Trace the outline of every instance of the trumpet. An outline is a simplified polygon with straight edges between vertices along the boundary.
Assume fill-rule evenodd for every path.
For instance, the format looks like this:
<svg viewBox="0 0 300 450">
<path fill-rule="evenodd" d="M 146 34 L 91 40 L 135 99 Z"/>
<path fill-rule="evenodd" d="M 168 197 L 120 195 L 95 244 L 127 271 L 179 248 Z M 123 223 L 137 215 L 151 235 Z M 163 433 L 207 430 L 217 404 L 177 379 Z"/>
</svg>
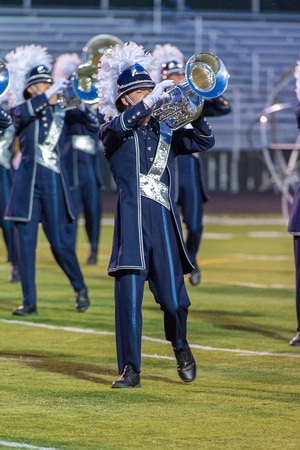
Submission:
<svg viewBox="0 0 300 450">
<path fill-rule="evenodd" d="M 6 93 L 9 88 L 10 82 L 10 78 L 6 63 L 5 62 L 4 60 L 0 58 L 0 96 L 4 95 Z"/>
<path fill-rule="evenodd" d="M 188 61 L 185 69 L 186 77 L 177 85 L 167 90 L 169 97 L 165 98 L 159 106 L 153 111 L 152 115 L 159 121 L 166 122 L 171 129 L 176 130 L 197 119 L 201 114 L 204 104 L 204 98 L 214 98 L 219 96 L 227 89 L 229 73 L 221 59 L 211 53 L 199 53 L 193 55 Z"/>
</svg>

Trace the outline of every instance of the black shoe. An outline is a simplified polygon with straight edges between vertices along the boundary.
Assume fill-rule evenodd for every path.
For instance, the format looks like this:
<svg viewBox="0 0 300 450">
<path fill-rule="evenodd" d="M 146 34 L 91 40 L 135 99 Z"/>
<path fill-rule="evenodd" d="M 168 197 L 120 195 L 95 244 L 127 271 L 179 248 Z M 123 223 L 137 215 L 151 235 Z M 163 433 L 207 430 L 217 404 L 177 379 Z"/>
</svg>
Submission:
<svg viewBox="0 0 300 450">
<path fill-rule="evenodd" d="M 97 251 L 96 249 L 92 249 L 88 257 L 87 261 L 87 265 L 96 265 L 97 263 Z"/>
<path fill-rule="evenodd" d="M 122 374 L 120 378 L 112 383 L 112 388 L 141 388 L 140 378 L 140 374 L 134 370 L 132 366 L 130 365 L 126 365 Z"/>
<path fill-rule="evenodd" d="M 189 280 L 192 285 L 194 285 L 194 286 L 199 284 L 201 279 L 201 272 L 198 266 L 196 264 L 195 267 L 193 271 L 189 274 Z"/>
<path fill-rule="evenodd" d="M 88 308 L 90 305 L 90 301 L 88 297 L 88 293 L 87 288 L 83 288 L 80 290 L 75 292 L 75 306 L 77 311 L 79 312 L 83 312 L 88 309 Z"/>
<path fill-rule="evenodd" d="M 12 264 L 10 268 L 10 273 L 8 278 L 11 283 L 15 283 L 20 281 L 20 276 L 18 266 Z"/>
<path fill-rule="evenodd" d="M 28 304 L 26 305 L 22 305 L 15 309 L 12 314 L 14 315 L 23 316 L 30 315 L 34 315 L 38 314 L 36 307 L 36 304 Z"/>
<path fill-rule="evenodd" d="M 180 377 L 183 381 L 187 382 L 191 382 L 195 380 L 196 376 L 196 364 L 194 358 L 190 349 L 188 345 L 186 345 L 186 346 L 179 350 L 177 350 L 173 348 L 177 362 L 177 370 Z"/>
</svg>

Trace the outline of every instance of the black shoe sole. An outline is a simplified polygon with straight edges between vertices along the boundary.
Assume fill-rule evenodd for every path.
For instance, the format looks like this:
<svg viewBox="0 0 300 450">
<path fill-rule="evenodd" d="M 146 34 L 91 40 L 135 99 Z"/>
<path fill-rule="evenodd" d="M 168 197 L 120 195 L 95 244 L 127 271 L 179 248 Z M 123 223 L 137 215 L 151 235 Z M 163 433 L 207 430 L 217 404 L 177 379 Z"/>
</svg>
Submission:
<svg viewBox="0 0 300 450">
<path fill-rule="evenodd" d="M 37 315 L 38 313 L 37 311 L 30 313 L 24 313 L 26 314 L 14 311 L 13 312 L 12 314 L 18 316 L 24 316 L 33 315 Z"/>
<path fill-rule="evenodd" d="M 136 386 L 120 385 L 112 384 L 111 388 L 112 386 L 112 388 L 123 389 L 138 388 L 141 388 L 141 386 L 142 388 L 141 383 L 137 384 Z"/>
</svg>

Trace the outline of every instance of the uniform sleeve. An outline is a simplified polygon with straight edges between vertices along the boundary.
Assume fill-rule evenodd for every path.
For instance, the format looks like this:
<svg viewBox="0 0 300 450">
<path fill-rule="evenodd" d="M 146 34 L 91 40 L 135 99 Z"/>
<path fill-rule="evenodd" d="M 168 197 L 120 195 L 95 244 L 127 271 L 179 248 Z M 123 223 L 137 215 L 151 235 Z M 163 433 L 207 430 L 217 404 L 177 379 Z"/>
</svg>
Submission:
<svg viewBox="0 0 300 450">
<path fill-rule="evenodd" d="M 99 121 L 96 115 L 91 111 L 87 108 L 83 111 L 77 108 L 72 110 L 68 110 L 66 113 L 66 119 L 65 119 L 67 124 L 79 123 L 84 125 L 89 132 L 94 133 L 98 131 L 99 129 Z"/>
<path fill-rule="evenodd" d="M 6 129 L 12 124 L 12 120 L 10 114 L 2 108 L 0 106 L 0 137 L 3 136 L 5 129 Z"/>
<path fill-rule="evenodd" d="M 178 130 L 173 133 L 172 142 L 172 148 L 175 154 L 188 154 L 196 152 L 202 152 L 207 150 L 213 147 L 215 143 L 215 139 L 210 126 L 201 114 L 198 119 L 191 123 L 192 127 L 190 128 L 182 128 Z"/>
<path fill-rule="evenodd" d="M 103 149 L 104 153 L 107 158 L 119 148 L 124 139 L 130 134 L 132 135 L 132 130 L 137 127 L 140 119 L 150 114 L 149 108 L 148 110 L 142 101 L 129 108 L 124 112 L 110 121 L 101 126 L 100 129 L 99 137 L 103 144 Z"/>
<path fill-rule="evenodd" d="M 11 111 L 13 123 L 17 133 L 31 122 L 35 120 L 42 115 L 44 110 L 51 107 L 46 98 L 45 94 L 41 94 L 31 99 L 26 101 L 20 105 L 12 109 Z"/>
<path fill-rule="evenodd" d="M 300 103 L 299 103 L 296 108 L 295 114 L 296 112 L 296 117 L 298 128 L 299 130 L 300 128 Z"/>
<path fill-rule="evenodd" d="M 227 99 L 222 95 L 220 96 L 215 98 L 209 99 L 205 99 L 204 102 L 204 106 L 202 111 L 202 115 L 205 117 L 209 117 L 226 115 L 230 113 L 231 111 L 231 107 Z"/>
</svg>

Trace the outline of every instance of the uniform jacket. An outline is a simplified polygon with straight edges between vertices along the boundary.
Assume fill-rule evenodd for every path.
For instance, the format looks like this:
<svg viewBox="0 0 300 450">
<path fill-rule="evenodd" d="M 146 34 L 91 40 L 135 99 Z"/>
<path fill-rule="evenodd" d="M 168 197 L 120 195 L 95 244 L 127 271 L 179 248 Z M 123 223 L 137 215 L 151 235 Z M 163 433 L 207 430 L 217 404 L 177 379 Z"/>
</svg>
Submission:
<svg viewBox="0 0 300 450">
<path fill-rule="evenodd" d="M 291 234 L 300 236 L 300 182 L 299 182 L 296 189 L 290 214 L 288 226 L 288 232 Z M 298 128 L 300 129 L 300 103 L 296 106 L 296 111 L 295 111 Z"/>
<path fill-rule="evenodd" d="M 147 174 L 147 168 L 143 166 L 143 159 L 141 155 L 147 154 L 147 149 L 152 147 L 156 149 L 160 132 L 160 126 L 158 122 L 151 118 L 151 124 L 147 139 L 138 123 L 139 119 L 149 114 L 142 101 L 133 106 L 117 117 L 103 125 L 100 129 L 100 135 L 104 148 L 104 153 L 109 162 L 110 168 L 117 186 L 118 194 L 112 253 L 108 270 L 110 275 L 114 275 L 115 271 L 122 269 L 134 269 L 141 270 L 145 269 L 143 249 L 142 222 L 139 173 Z M 174 159 L 177 154 L 199 152 L 207 150 L 214 145 L 214 137 L 206 121 L 201 117 L 193 123 L 194 129 L 179 129 L 173 133 L 170 151 L 166 168 L 161 179 L 169 188 L 169 200 L 171 213 L 174 219 L 180 245 L 180 252 L 184 273 L 191 272 L 191 266 L 183 240 L 179 214 L 175 203 L 173 182 L 174 172 Z"/>
<path fill-rule="evenodd" d="M 14 129 L 11 118 L 10 114 L 4 109 L 0 106 L 0 165 L 7 169 L 10 180 L 11 182 L 12 170 L 12 144 L 14 137 Z"/>
<path fill-rule="evenodd" d="M 0 137 L 2 137 L 4 133 L 4 130 L 9 127 L 12 123 L 11 117 L 7 111 L 1 107 L 0 108 Z"/>
<path fill-rule="evenodd" d="M 78 162 L 87 155 L 91 161 L 95 177 L 100 187 L 103 183 L 102 179 L 101 158 L 101 147 L 102 145 L 98 138 L 99 130 L 99 124 L 104 122 L 103 117 L 99 112 L 94 113 L 87 109 L 84 112 L 77 108 L 71 111 L 66 117 L 66 134 L 63 152 L 63 156 L 66 168 L 68 173 L 71 191 L 79 186 Z M 85 144 L 85 139 L 88 139 L 89 146 Z M 85 151 L 86 155 L 81 154 Z"/>
<path fill-rule="evenodd" d="M 14 180 L 10 195 L 10 199 L 5 212 L 5 219 L 25 222 L 30 221 L 31 217 L 37 163 L 36 158 L 36 144 L 44 142 L 51 124 L 54 119 L 54 107 L 49 104 L 45 95 L 41 94 L 10 110 L 16 134 L 19 138 L 20 150 L 22 155 L 19 167 L 14 176 Z M 63 188 L 65 199 L 65 205 L 69 216 L 70 222 L 74 220 L 69 198 L 68 177 L 63 163 L 60 157 L 60 176 Z M 55 149 L 59 155 L 64 141 L 64 126 Z"/>
<path fill-rule="evenodd" d="M 222 95 L 218 97 L 210 99 L 205 99 L 202 114 L 205 117 L 214 117 L 226 115 L 231 112 L 231 107 L 228 101 Z M 197 162 L 198 169 L 200 176 L 200 188 L 203 204 L 209 200 L 209 196 L 207 190 L 205 179 L 204 168 L 202 159 L 200 153 L 195 153 L 187 157 L 193 157 Z M 179 158 L 176 162 L 176 175 L 175 180 L 176 184 L 175 193 L 175 200 L 177 201 L 179 193 L 180 184 L 184 183 L 184 179 L 182 177 L 179 181 L 180 165 L 180 161 L 183 158 Z M 186 126 L 189 128 L 190 124 Z"/>
</svg>

